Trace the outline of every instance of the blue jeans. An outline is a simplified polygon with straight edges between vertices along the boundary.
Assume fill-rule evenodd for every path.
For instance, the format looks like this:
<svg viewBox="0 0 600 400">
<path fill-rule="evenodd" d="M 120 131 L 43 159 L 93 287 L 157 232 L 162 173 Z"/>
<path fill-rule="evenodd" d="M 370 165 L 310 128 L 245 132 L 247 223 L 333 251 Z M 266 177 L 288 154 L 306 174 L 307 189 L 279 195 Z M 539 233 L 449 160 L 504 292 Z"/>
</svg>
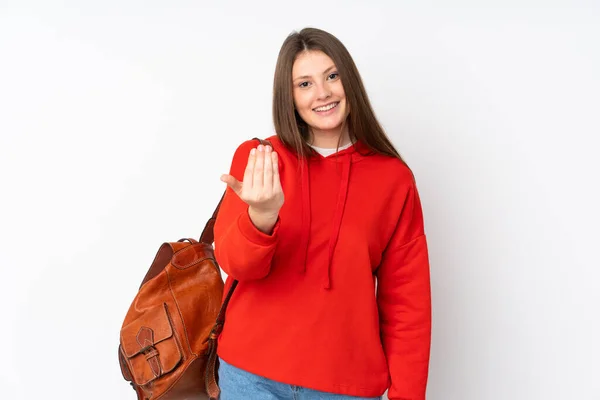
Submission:
<svg viewBox="0 0 600 400">
<path fill-rule="evenodd" d="M 381 397 L 373 397 L 369 398 L 344 395 L 318 391 L 298 386 L 281 383 L 253 374 L 233 366 L 219 358 L 219 386 L 221 390 L 221 395 L 219 400 L 381 400 Z"/>
</svg>

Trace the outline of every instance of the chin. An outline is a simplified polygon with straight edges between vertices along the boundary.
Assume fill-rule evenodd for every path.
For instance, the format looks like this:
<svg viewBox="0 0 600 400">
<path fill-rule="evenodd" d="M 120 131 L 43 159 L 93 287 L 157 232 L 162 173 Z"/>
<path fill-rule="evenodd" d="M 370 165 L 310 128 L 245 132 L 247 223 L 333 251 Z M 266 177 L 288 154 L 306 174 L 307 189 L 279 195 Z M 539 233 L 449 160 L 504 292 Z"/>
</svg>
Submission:
<svg viewBox="0 0 600 400">
<path fill-rule="evenodd" d="M 333 124 L 317 124 L 313 125 L 313 128 L 322 131 L 326 131 L 337 130 L 341 129 L 342 124 L 341 120 L 340 122 Z"/>
</svg>

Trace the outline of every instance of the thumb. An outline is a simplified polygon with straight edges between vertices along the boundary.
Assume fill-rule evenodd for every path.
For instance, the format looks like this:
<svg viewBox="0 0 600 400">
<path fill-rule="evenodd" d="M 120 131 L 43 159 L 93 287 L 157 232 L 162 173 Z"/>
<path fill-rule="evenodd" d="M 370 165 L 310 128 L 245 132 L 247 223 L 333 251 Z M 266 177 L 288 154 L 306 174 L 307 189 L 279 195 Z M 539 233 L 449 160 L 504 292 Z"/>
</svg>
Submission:
<svg viewBox="0 0 600 400">
<path fill-rule="evenodd" d="M 242 183 L 240 182 L 234 177 L 231 175 L 225 174 L 221 176 L 220 180 L 224 182 L 239 196 L 242 189 Z"/>
</svg>

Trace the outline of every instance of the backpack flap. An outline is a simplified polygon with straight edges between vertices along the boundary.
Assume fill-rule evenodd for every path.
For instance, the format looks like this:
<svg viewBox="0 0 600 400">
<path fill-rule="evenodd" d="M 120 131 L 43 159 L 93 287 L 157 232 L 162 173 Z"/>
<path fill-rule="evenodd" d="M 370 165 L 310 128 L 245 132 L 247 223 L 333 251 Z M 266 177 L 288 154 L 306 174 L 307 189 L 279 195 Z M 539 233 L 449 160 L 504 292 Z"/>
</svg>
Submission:
<svg viewBox="0 0 600 400">
<path fill-rule="evenodd" d="M 121 329 L 120 340 L 123 355 L 134 383 L 138 385 L 144 385 L 171 371 L 178 365 L 182 358 L 182 354 L 179 348 L 168 312 L 167 304 L 163 303 L 150 309 L 138 318 Z"/>
</svg>

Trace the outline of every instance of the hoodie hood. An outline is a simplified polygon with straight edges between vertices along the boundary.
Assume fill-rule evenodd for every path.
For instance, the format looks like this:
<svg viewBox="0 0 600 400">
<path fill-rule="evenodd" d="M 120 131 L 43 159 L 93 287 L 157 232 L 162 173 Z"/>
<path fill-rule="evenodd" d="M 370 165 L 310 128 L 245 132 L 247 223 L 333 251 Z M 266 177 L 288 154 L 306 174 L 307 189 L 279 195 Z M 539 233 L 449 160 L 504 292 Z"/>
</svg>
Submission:
<svg viewBox="0 0 600 400">
<path fill-rule="evenodd" d="M 306 271 L 308 249 L 311 224 L 310 179 L 310 165 L 314 162 L 335 162 L 341 169 L 341 180 L 338 192 L 335 210 L 333 217 L 333 222 L 328 245 L 328 253 L 327 266 L 323 272 L 322 281 L 323 286 L 326 290 L 331 288 L 331 269 L 333 257 L 338 240 L 346 203 L 351 172 L 352 164 L 362 157 L 360 153 L 364 153 L 369 148 L 361 142 L 357 141 L 351 146 L 329 156 L 325 157 L 318 153 L 314 155 L 310 155 L 300 161 L 301 169 L 302 219 L 300 245 L 303 260 L 301 261 L 302 273 Z"/>
</svg>

